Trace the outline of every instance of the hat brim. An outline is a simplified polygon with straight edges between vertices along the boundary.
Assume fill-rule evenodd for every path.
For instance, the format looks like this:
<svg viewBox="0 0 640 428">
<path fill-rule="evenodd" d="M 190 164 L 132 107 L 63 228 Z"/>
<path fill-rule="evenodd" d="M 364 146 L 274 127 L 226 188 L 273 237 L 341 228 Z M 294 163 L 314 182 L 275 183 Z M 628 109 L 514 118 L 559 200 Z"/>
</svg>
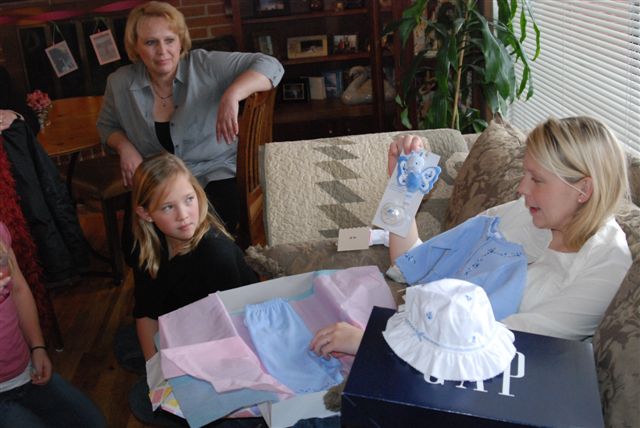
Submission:
<svg viewBox="0 0 640 428">
<path fill-rule="evenodd" d="M 397 312 L 388 321 L 383 336 L 394 352 L 402 359 L 416 369 L 427 376 L 432 376 L 438 379 L 454 381 L 483 381 L 494 377 L 505 371 L 509 366 L 516 352 L 513 333 L 501 323 L 496 322 L 496 328 L 493 335 L 483 348 L 470 351 L 462 351 L 443 348 L 419 336 L 408 322 L 406 312 Z"/>
</svg>

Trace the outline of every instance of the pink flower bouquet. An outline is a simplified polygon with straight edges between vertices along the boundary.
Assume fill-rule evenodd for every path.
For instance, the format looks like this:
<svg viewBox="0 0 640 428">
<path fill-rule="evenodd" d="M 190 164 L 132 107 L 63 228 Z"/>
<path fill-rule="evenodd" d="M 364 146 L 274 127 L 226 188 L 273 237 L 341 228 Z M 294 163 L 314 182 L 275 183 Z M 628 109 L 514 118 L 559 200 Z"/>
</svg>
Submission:
<svg viewBox="0 0 640 428">
<path fill-rule="evenodd" d="M 47 93 L 43 92 L 40 90 L 36 90 L 26 95 L 26 99 L 27 105 L 36 112 L 40 112 L 48 109 L 52 106 L 52 102 Z"/>
</svg>

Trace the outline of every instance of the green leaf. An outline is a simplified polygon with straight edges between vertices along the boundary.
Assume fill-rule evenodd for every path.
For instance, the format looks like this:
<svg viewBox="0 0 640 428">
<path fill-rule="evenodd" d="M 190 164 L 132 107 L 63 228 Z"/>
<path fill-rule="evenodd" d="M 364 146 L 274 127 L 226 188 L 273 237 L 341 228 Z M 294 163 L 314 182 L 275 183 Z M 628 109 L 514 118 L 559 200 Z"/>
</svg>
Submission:
<svg viewBox="0 0 640 428">
<path fill-rule="evenodd" d="M 428 0 L 416 0 L 414 3 L 405 9 L 402 15 L 402 18 L 408 18 L 416 20 L 424 15 L 424 10 L 426 6 Z"/>
<path fill-rule="evenodd" d="M 412 129 L 413 127 L 409 119 L 409 110 L 410 109 L 406 108 L 400 112 L 400 119 L 403 126 L 408 129 Z"/>
<path fill-rule="evenodd" d="M 483 42 L 481 47 L 485 60 L 486 71 L 485 72 L 485 83 L 494 82 L 500 94 L 504 98 L 508 98 L 514 93 L 515 83 L 515 72 L 512 59 L 506 50 L 504 45 L 496 40 L 489 28 L 488 24 L 485 18 L 476 11 L 472 11 L 482 24 L 482 28 Z"/>
<path fill-rule="evenodd" d="M 449 78 L 450 59 L 448 55 L 448 50 L 443 47 L 438 52 L 436 56 L 436 69 L 435 74 L 437 86 L 439 90 L 446 90 Z M 451 42 L 447 39 L 444 44 L 448 44 Z"/>
<path fill-rule="evenodd" d="M 398 31 L 403 48 L 406 47 L 407 42 L 413 34 L 414 29 L 417 25 L 414 20 L 408 19 L 402 19 L 399 23 L 398 27 Z"/>
<path fill-rule="evenodd" d="M 526 38 L 527 31 L 527 22 L 526 15 L 524 9 L 521 11 L 520 18 L 520 31 L 521 35 L 519 40 L 522 44 Z"/>
<path fill-rule="evenodd" d="M 512 22 L 516 15 L 518 6 L 517 1 L 518 0 L 511 0 L 509 22 Z"/>
<path fill-rule="evenodd" d="M 534 16 L 531 10 L 530 5 L 528 0 L 522 0 L 522 7 L 523 11 L 526 7 L 529 17 L 530 16 L 532 21 L 532 25 L 535 35 L 535 45 L 536 47 L 535 52 L 532 58 L 532 61 L 535 61 L 538 57 L 540 53 L 540 30 L 535 21 Z"/>
</svg>

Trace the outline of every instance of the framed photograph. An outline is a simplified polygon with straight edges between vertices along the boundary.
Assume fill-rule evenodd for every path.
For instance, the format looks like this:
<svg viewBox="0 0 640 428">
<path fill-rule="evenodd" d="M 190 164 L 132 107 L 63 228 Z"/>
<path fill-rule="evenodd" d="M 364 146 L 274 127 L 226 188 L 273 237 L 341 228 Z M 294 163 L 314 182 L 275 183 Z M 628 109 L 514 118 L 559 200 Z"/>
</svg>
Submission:
<svg viewBox="0 0 640 428">
<path fill-rule="evenodd" d="M 308 101 L 309 97 L 309 86 L 308 79 L 301 78 L 297 79 L 290 79 L 282 83 L 281 96 L 283 102 L 304 102 Z"/>
<path fill-rule="evenodd" d="M 343 2 L 346 9 L 362 8 L 364 5 L 363 0 L 347 0 Z"/>
<path fill-rule="evenodd" d="M 77 63 L 73 57 L 66 41 L 62 41 L 51 46 L 45 49 L 46 53 L 55 72 L 57 77 L 61 77 L 78 69 Z"/>
<path fill-rule="evenodd" d="M 311 57 L 328 56 L 327 35 L 315 35 L 313 36 L 295 37 L 287 39 L 287 57 L 290 59 Z"/>
<path fill-rule="evenodd" d="M 110 30 L 106 30 L 95 34 L 90 35 L 91 42 L 97 57 L 99 64 L 102 65 L 119 60 L 121 58 L 118 50 Z"/>
<path fill-rule="evenodd" d="M 254 46 L 256 51 L 268 55 L 275 56 L 275 51 L 274 46 L 271 35 L 264 34 L 254 35 Z"/>
<path fill-rule="evenodd" d="M 333 53 L 338 54 L 353 53 L 358 52 L 358 39 L 357 35 L 333 35 Z"/>
<path fill-rule="evenodd" d="M 343 74 L 341 70 L 333 70 L 329 71 L 322 72 L 325 82 L 325 88 L 326 94 L 328 98 L 338 98 L 342 95 L 343 91 Z"/>
<path fill-rule="evenodd" d="M 289 13 L 289 0 L 255 0 L 255 14 L 262 17 L 266 16 L 270 16 L 285 15 Z"/>
</svg>

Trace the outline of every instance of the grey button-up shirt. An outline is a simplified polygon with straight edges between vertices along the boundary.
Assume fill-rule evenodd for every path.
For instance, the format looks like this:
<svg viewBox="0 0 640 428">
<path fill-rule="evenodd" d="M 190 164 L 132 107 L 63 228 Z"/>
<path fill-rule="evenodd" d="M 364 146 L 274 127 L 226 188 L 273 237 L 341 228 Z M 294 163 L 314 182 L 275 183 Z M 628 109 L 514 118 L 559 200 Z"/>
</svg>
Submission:
<svg viewBox="0 0 640 428">
<path fill-rule="evenodd" d="M 225 91 L 237 76 L 247 70 L 257 71 L 270 79 L 274 87 L 278 84 L 284 72 L 282 65 L 273 57 L 258 53 L 251 53 L 207 51 L 199 49 L 190 52 L 180 60 L 173 86 L 173 98 L 176 108 L 170 122 L 171 137 L 174 144 L 174 153 L 183 160 L 203 186 L 212 181 L 235 177 L 237 144 L 218 143 L 215 130 L 219 101 Z M 153 94 L 149 75 L 143 63 L 138 62 L 120 68 L 109 76 L 102 107 L 97 124 L 101 140 L 105 145 L 109 136 L 116 131 L 122 131 L 145 159 L 164 150 L 156 135 L 153 114 Z"/>
</svg>

